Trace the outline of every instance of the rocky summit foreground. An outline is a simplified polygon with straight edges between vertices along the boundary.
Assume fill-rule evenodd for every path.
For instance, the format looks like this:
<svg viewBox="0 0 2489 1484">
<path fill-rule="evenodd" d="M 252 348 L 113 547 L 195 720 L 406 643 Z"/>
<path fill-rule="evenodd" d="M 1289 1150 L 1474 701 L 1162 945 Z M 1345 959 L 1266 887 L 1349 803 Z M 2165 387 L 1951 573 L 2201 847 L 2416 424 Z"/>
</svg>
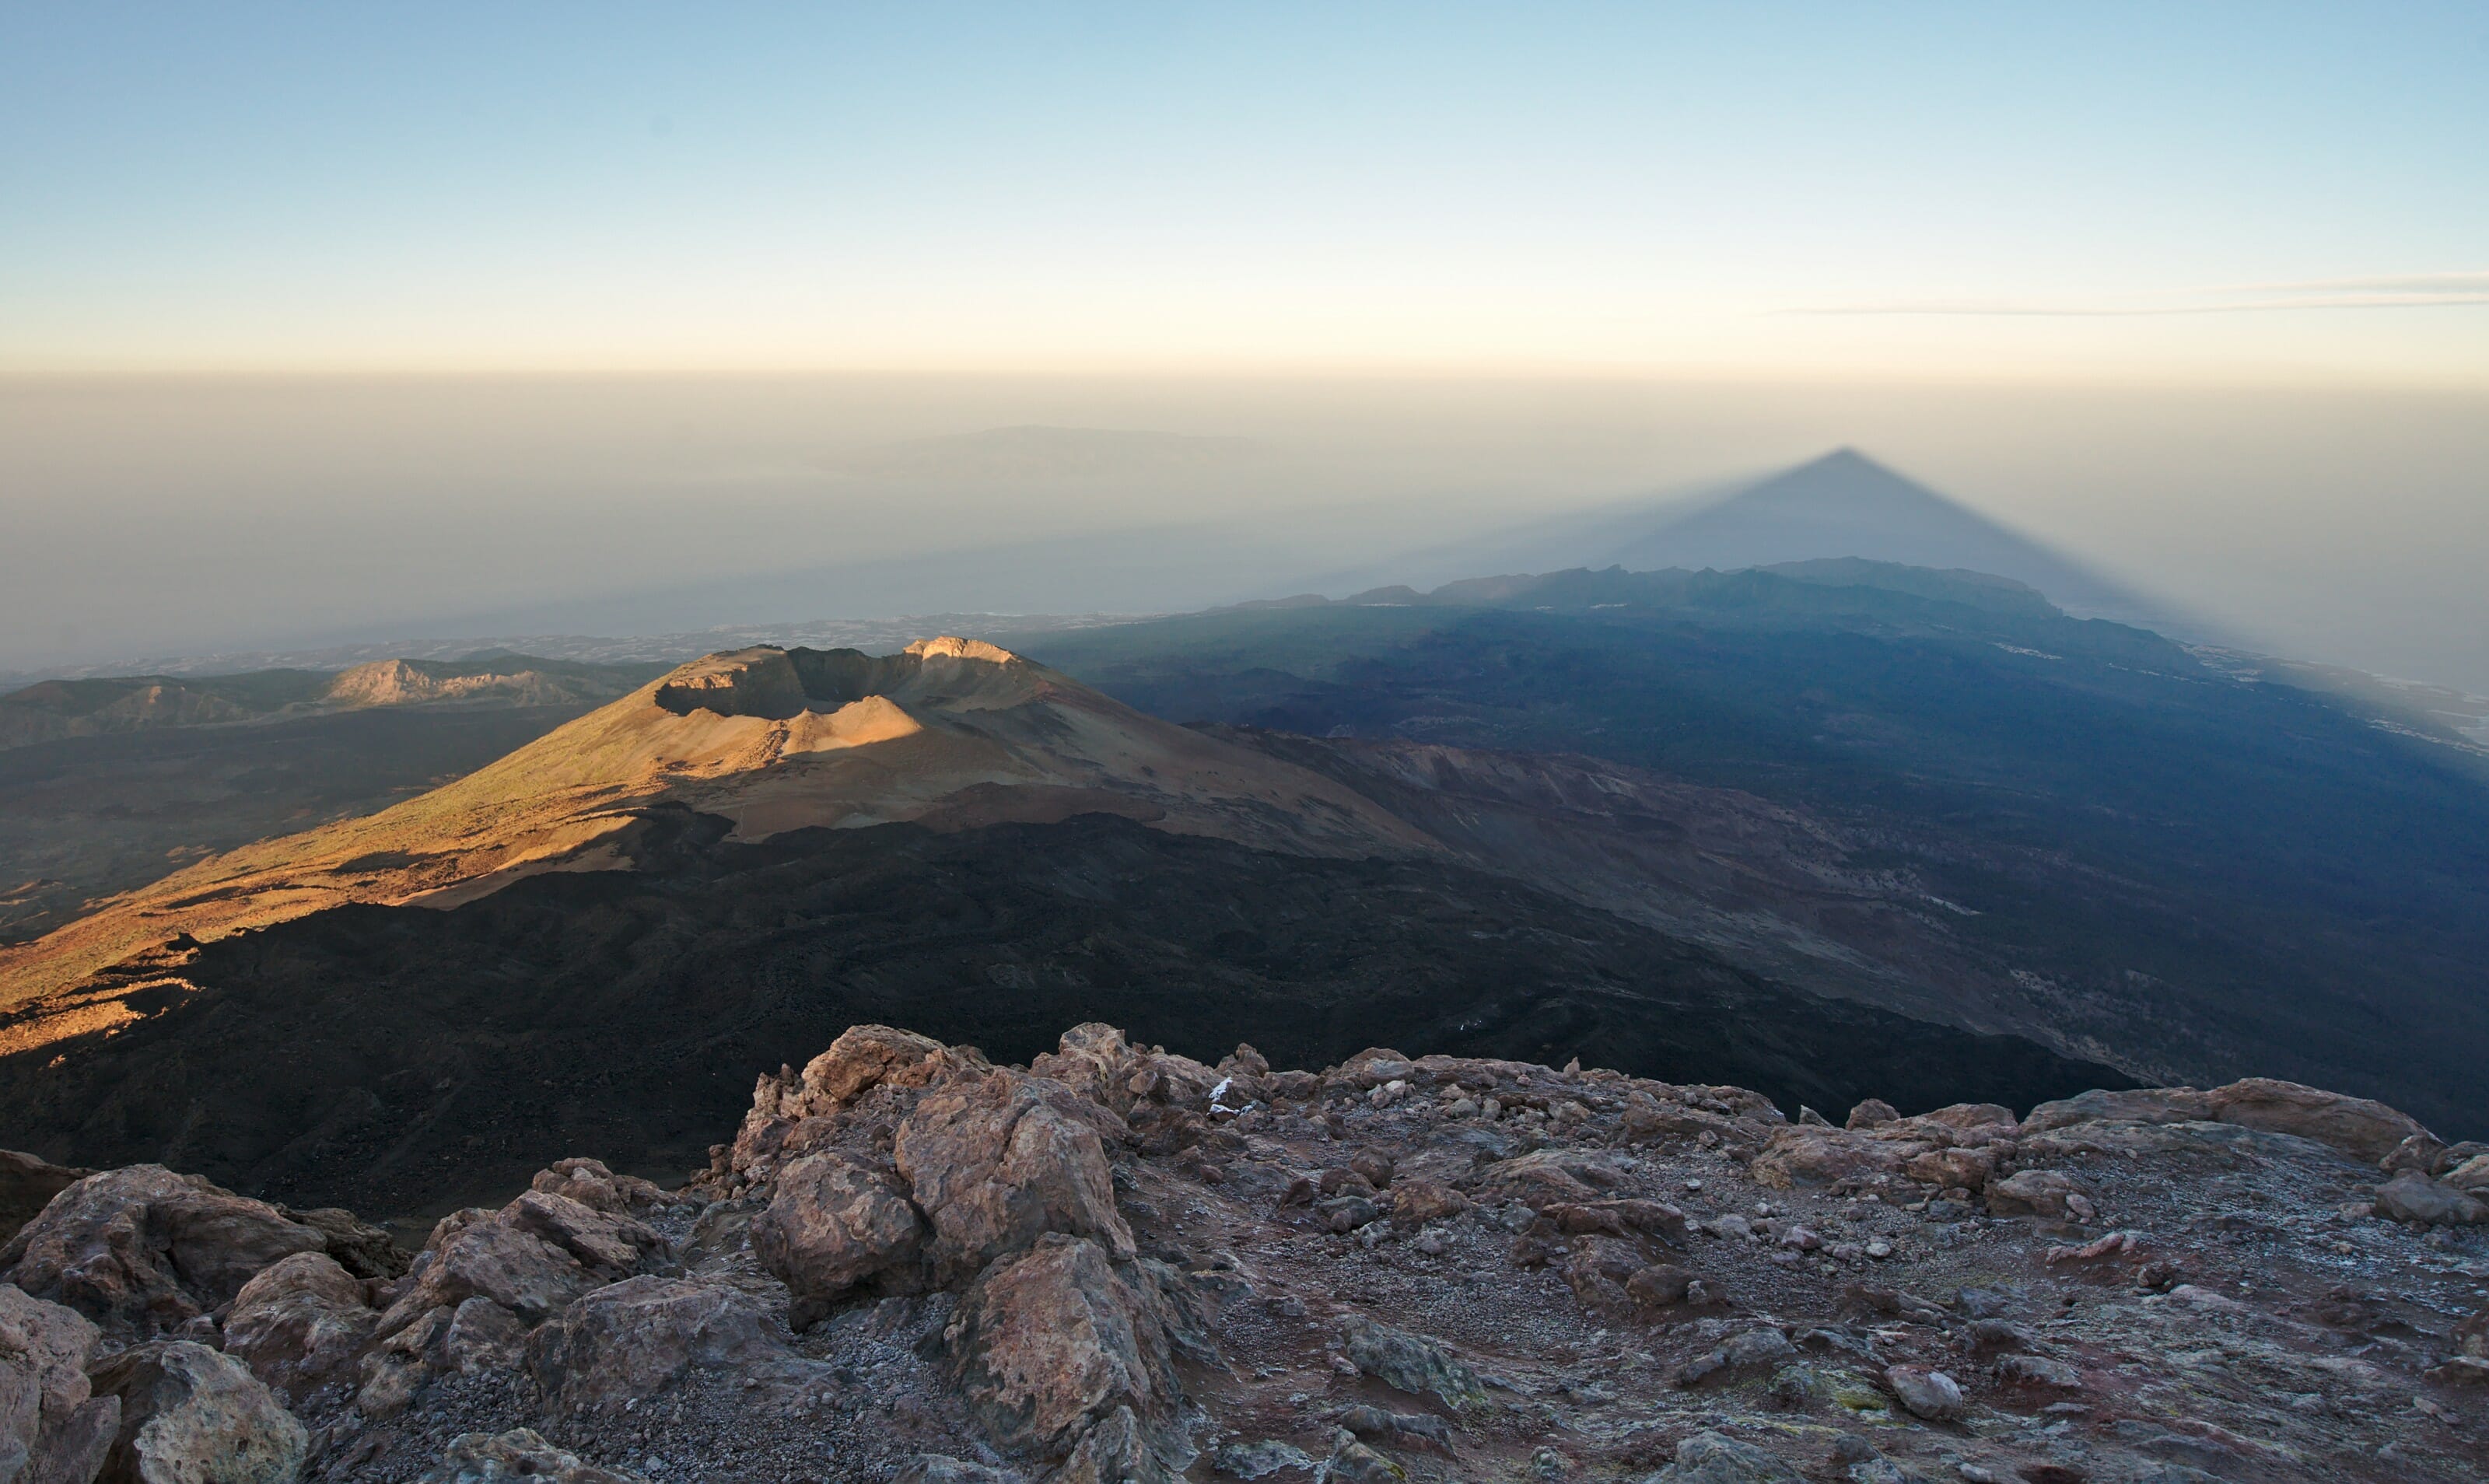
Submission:
<svg viewBox="0 0 2489 1484">
<path fill-rule="evenodd" d="M 1871 1100 L 1837 1127 L 1731 1087 L 1674 1086 L 1594 1070 L 1368 1051 L 1324 1072 L 1274 1071 L 1247 1046 L 1212 1068 L 1084 1024 L 1024 1070 L 889 1027 L 855 1026 L 803 1069 L 762 1078 L 741 1130 L 679 1191 L 565 1159 L 501 1207 L 451 1213 L 413 1258 L 345 1211 L 288 1212 L 148 1164 L 82 1176 L 19 1159 L 9 1179 L 49 1200 L 0 1251 L 0 1482 L 346 1480 L 1156 1480 L 1646 1479 L 1686 1483 L 2479 1479 L 2489 1461 L 2489 1148 L 2445 1145 L 2388 1106 L 2280 1082 L 2090 1094 L 2032 1110 L 1961 1104 L 1908 1118 Z"/>
</svg>

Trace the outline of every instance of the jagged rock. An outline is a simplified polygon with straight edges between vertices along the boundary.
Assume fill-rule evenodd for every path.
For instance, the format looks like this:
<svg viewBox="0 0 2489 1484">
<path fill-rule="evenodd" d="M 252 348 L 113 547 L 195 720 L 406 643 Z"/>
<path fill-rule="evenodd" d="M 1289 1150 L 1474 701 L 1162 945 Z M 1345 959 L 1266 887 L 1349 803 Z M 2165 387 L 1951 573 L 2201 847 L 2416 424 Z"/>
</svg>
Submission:
<svg viewBox="0 0 2489 1484">
<path fill-rule="evenodd" d="M 802 1069 L 802 1089 L 832 1105 L 850 1102 L 872 1088 L 885 1084 L 905 1088 L 925 1087 L 961 1063 L 950 1048 L 932 1039 L 883 1025 L 872 1024 L 852 1026 Z"/>
<path fill-rule="evenodd" d="M 405 1274 L 414 1255 L 399 1246 L 385 1229 L 360 1221 L 352 1212 L 339 1208 L 322 1208 L 299 1212 L 282 1206 L 274 1208 L 285 1217 L 319 1232 L 326 1242 L 325 1252 L 348 1273 L 358 1279 L 389 1280 Z"/>
<path fill-rule="evenodd" d="M 85 1367 L 100 1335 L 96 1326 L 73 1310 L 28 1296 L 12 1285 L 0 1285 L 0 1480 L 43 1484 L 88 1484 L 101 1465 L 118 1428 L 120 1402 L 114 1397 L 95 1398 Z"/>
<path fill-rule="evenodd" d="M 446 1368 L 468 1375 L 514 1369 L 524 1363 L 529 1329 L 516 1315 L 486 1298 L 477 1297 L 466 1299 L 454 1308 L 440 1341 L 442 1361 Z"/>
<path fill-rule="evenodd" d="M 521 1231 L 529 1232 L 565 1252 L 598 1276 L 616 1276 L 636 1270 L 646 1258 L 664 1255 L 667 1243 L 655 1231 L 633 1217 L 601 1212 L 567 1196 L 530 1188 L 504 1207 L 500 1218 Z"/>
<path fill-rule="evenodd" d="M 1749 1168 L 1754 1180 L 1768 1187 L 1784 1189 L 1818 1189 L 1845 1181 L 1858 1181 L 1898 1174 L 1906 1160 L 1926 1147 L 1890 1143 L 1847 1131 L 1800 1126 L 1776 1131 Z"/>
<path fill-rule="evenodd" d="M 22 1226 L 42 1212 L 54 1195 L 91 1174 L 89 1170 L 52 1164 L 32 1154 L 0 1149 L 0 1242 L 8 1242 Z"/>
<path fill-rule="evenodd" d="M 241 1361 L 190 1341 L 157 1341 L 127 1349 L 97 1367 L 91 1375 L 97 1389 L 120 1398 L 120 1425 L 99 1481 L 110 1484 L 294 1484 L 305 1460 L 309 1440 L 306 1430 Z"/>
<path fill-rule="evenodd" d="M 1324 1478 L 1344 1480 L 1351 1484 L 1402 1484 L 1409 1476 L 1406 1470 L 1386 1455 L 1360 1441 L 1349 1430 L 1341 1429 L 1335 1434 L 1333 1451 L 1322 1470 Z"/>
<path fill-rule="evenodd" d="M 1336 1233 L 1345 1233 L 1357 1230 L 1376 1220 L 1381 1213 L 1381 1209 L 1373 1200 L 1361 1195 L 1344 1195 L 1319 1203 L 1315 1209 L 1329 1229 Z"/>
<path fill-rule="evenodd" d="M 669 1202 L 665 1192 L 648 1180 L 615 1174 L 601 1161 L 591 1158 L 565 1158 L 533 1176 L 530 1188 L 547 1194 L 562 1196 L 604 1213 L 646 1218 Z"/>
<path fill-rule="evenodd" d="M 913 1268 L 922 1248 L 927 1228 L 896 1171 L 844 1152 L 830 1151 L 799 1157 L 779 1172 L 770 1205 L 751 1225 L 752 1245 L 765 1268 L 787 1284 L 794 1301 L 793 1321 L 798 1328 L 808 1327 L 837 1298 L 888 1271 Z"/>
<path fill-rule="evenodd" d="M 1396 1413 L 1378 1407 L 1359 1405 L 1344 1409 L 1336 1417 L 1337 1424 L 1361 1438 L 1416 1438 L 1448 1450 L 1452 1441 L 1452 1427 L 1443 1419 L 1428 1413 Z"/>
<path fill-rule="evenodd" d="M 1625 1283 L 1625 1292 L 1631 1301 L 1645 1308 L 1663 1307 L 1684 1301 L 1695 1279 L 1693 1273 L 1680 1267 L 1663 1264 L 1647 1266 L 1636 1271 Z"/>
<path fill-rule="evenodd" d="M 1556 1204 L 1583 1204 L 1596 1199 L 1600 1190 L 1616 1186 L 1621 1178 L 1605 1161 L 1572 1151 L 1545 1150 L 1495 1162 L 1480 1173 L 1480 1181 L 1487 1186 L 1540 1210 Z"/>
<path fill-rule="evenodd" d="M 1903 1163 L 1903 1173 L 1916 1182 L 1942 1189 L 1964 1188 L 1975 1192 L 1985 1188 L 1994 1168 L 1997 1156 L 1988 1149 L 1954 1147 L 1927 1151 L 1912 1157 Z"/>
<path fill-rule="evenodd" d="M 364 1285 L 326 1253 L 305 1253 L 286 1258 L 256 1274 L 240 1292 L 223 1325 L 223 1350 L 245 1363 L 262 1382 L 299 1403 L 326 1384 L 348 1379 L 381 1318 L 367 1303 Z"/>
<path fill-rule="evenodd" d="M 2062 1220 L 2069 1214 L 2069 1200 L 2082 1193 L 2074 1179 L 2061 1171 L 2030 1168 L 1986 1186 L 1988 1209 L 1991 1214 L 2001 1216 L 2030 1215 Z"/>
<path fill-rule="evenodd" d="M 1641 1253 L 1625 1242 L 1590 1236 L 1575 1243 L 1560 1274 L 1582 1303 L 1618 1308 L 1631 1302 L 1625 1284 L 1646 1266 Z"/>
<path fill-rule="evenodd" d="M 914 1200 L 934 1228 L 928 1253 L 944 1278 L 963 1276 L 1050 1232 L 1094 1239 L 1121 1262 L 1135 1252 L 1131 1232 L 1115 1208 L 1105 1151 L 1093 1125 L 1059 1101 L 1073 1096 L 1054 1082 L 1005 1070 L 995 1070 L 980 1077 L 959 1079 L 923 1098 L 899 1126 L 894 1149 L 898 1168 L 910 1182 Z"/>
<path fill-rule="evenodd" d="M 2082 1384 L 2080 1374 L 2074 1366 L 2063 1361 L 2027 1354 L 2008 1354 L 1997 1363 L 1997 1374 L 2008 1381 L 2070 1390 L 2079 1389 Z"/>
<path fill-rule="evenodd" d="M 1650 1477 L 1648 1484 L 1804 1484 L 1800 1473 L 1765 1450 L 1706 1431 L 1682 1440 L 1674 1449 L 1674 1462 Z"/>
<path fill-rule="evenodd" d="M 483 1297 L 531 1323 L 543 1321 L 595 1285 L 598 1280 L 566 1250 L 493 1212 L 472 1209 L 446 1216 L 437 1225 L 420 1260 L 422 1264 L 415 1288 L 393 1304 L 380 1327 L 384 1334 L 391 1333 L 415 1316 L 436 1308 L 452 1309 L 472 1297 Z"/>
<path fill-rule="evenodd" d="M 2394 1219 L 2421 1224 L 2475 1225 L 2489 1222 L 2489 1205 L 2452 1186 L 2432 1180 L 2417 1171 L 2405 1170 L 2377 1189 L 2375 1203 L 2378 1213 Z"/>
<path fill-rule="evenodd" d="M 1797 1355 L 1795 1346 L 1782 1330 L 1770 1326 L 1757 1326 L 1731 1337 L 1716 1348 L 1684 1363 L 1674 1376 L 1675 1385 L 1689 1388 L 1713 1375 L 1731 1369 L 1749 1369 L 1780 1363 Z"/>
<path fill-rule="evenodd" d="M 1148 1433 L 1128 1405 L 1109 1413 L 1085 1432 L 1047 1484 L 1179 1484 L 1182 1475 L 1168 1468 L 1151 1447 Z"/>
<path fill-rule="evenodd" d="M 2379 1161 L 2379 1168 L 2389 1175 L 2405 1170 L 2413 1170 L 2432 1178 L 2440 1176 L 2447 1166 L 2448 1146 L 2432 1134 L 2424 1131 L 2407 1136 Z"/>
<path fill-rule="evenodd" d="M 365 1415 L 379 1420 L 393 1417 L 410 1406 L 433 1369 L 446 1358 L 439 1353 L 454 1319 L 454 1310 L 444 1304 L 424 1309 L 401 1322 L 395 1305 L 382 1320 L 379 1341 L 358 1361 L 358 1388 L 355 1405 Z"/>
<path fill-rule="evenodd" d="M 1475 1406 L 1484 1399 L 1484 1389 L 1475 1373 L 1439 1340 L 1380 1323 L 1360 1314 L 1351 1314 L 1340 1321 L 1346 1357 L 1363 1373 L 1412 1395 L 1431 1395 L 1456 1411 Z"/>
<path fill-rule="evenodd" d="M 1054 1232 L 1042 1238 L 1028 1251 L 996 1262 L 970 1287 L 944 1336 L 966 1401 L 987 1428 L 1008 1444 L 1061 1452 L 1091 1422 L 1123 1406 L 1153 1416 L 1175 1399 L 1167 1305 L 1140 1270 L 1118 1272 L 1097 1242 Z"/>
<path fill-rule="evenodd" d="M 592 1466 L 552 1444 L 530 1429 L 523 1428 L 498 1435 L 471 1434 L 457 1438 L 447 1448 L 442 1466 L 424 1476 L 422 1484 L 501 1484 L 513 1480 L 544 1480 L 551 1484 L 647 1484 L 641 1475 Z"/>
<path fill-rule="evenodd" d="M 775 1329 L 767 1302 L 738 1289 L 688 1280 L 641 1275 L 589 1292 L 528 1337 L 528 1365 L 550 1403 L 572 1411 L 653 1395 L 696 1370 L 756 1369 L 793 1358 Z"/>
<path fill-rule="evenodd" d="M 1879 1099 L 1870 1098 L 1856 1104 L 1849 1112 L 1845 1127 L 1852 1130 L 1862 1130 L 1898 1121 L 1901 1115 L 1893 1105 Z"/>
<path fill-rule="evenodd" d="M 1214 1457 L 1214 1466 L 1219 1472 L 1249 1480 L 1256 1480 L 1285 1470 L 1298 1470 L 1311 1474 L 1318 1469 L 1317 1461 L 1297 1447 L 1283 1441 L 1265 1440 L 1249 1442 L 1230 1442 L 1219 1447 Z"/>
<path fill-rule="evenodd" d="M 2116 1091 L 2091 1090 L 2071 1099 L 2041 1103 L 2020 1123 L 2020 1132 L 2029 1134 L 2098 1122 L 2161 1124 L 2217 1121 L 2212 1094 L 2189 1087 Z"/>
<path fill-rule="evenodd" d="M 892 1476 L 890 1484 L 1012 1484 L 1013 1476 L 1001 1470 L 941 1454 L 923 1453 L 914 1456 Z"/>
<path fill-rule="evenodd" d="M 158 1165 L 141 1164 L 89 1176 L 64 1189 L 0 1251 L 0 1277 L 32 1295 L 77 1309 L 117 1339 L 160 1334 L 231 1300 L 253 1275 L 288 1255 L 325 1249 L 326 1239 L 311 1228 L 287 1219 L 269 1204 L 235 1195 L 196 1177 L 180 1176 Z"/>
<path fill-rule="evenodd" d="M 1395 1220 L 1413 1226 L 1456 1215 L 1469 1209 L 1469 1200 L 1453 1187 L 1436 1181 L 1423 1179 L 1406 1179 L 1393 1185 L 1391 1195 L 1391 1213 Z"/>
<path fill-rule="evenodd" d="M 1938 1422 L 1958 1421 L 1966 1414 L 1966 1404 L 1959 1384 L 1946 1373 L 1914 1366 L 1892 1366 L 1884 1371 L 1883 1378 L 1897 1399 L 1906 1411 L 1928 1421 Z"/>
<path fill-rule="evenodd" d="M 2443 1177 L 2443 1183 L 2450 1187 L 2472 1194 L 2489 1193 L 2489 1154 L 2476 1155 L 2446 1171 Z"/>
<path fill-rule="evenodd" d="M 2017 1121 L 2010 1109 L 1994 1103 L 1960 1103 L 1949 1105 L 1916 1116 L 1920 1121 L 1960 1130 L 1975 1130 L 1988 1128 L 2011 1129 L 2017 1126 Z"/>
</svg>

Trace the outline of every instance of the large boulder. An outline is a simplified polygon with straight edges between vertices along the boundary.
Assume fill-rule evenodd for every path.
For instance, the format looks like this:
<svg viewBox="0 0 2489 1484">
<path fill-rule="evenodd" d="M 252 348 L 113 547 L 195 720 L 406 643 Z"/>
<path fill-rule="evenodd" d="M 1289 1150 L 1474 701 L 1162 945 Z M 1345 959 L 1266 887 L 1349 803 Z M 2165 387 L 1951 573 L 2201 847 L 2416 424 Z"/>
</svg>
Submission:
<svg viewBox="0 0 2489 1484">
<path fill-rule="evenodd" d="M 223 1325 L 224 1352 L 243 1361 L 260 1380 L 298 1404 L 328 1384 L 353 1379 L 357 1360 L 370 1340 L 381 1316 L 367 1302 L 364 1285 L 326 1253 L 300 1253 L 269 1267 L 243 1286 Z"/>
<path fill-rule="evenodd" d="M 647 1218 L 670 1202 L 666 1192 L 647 1180 L 616 1174 L 600 1161 L 592 1158 L 565 1158 L 537 1173 L 531 1180 L 531 1188 L 544 1194 L 561 1196 L 609 1214 Z"/>
<path fill-rule="evenodd" d="M 1115 1266 L 1097 1242 L 1058 1232 L 1043 1236 L 1029 1250 L 994 1263 L 968 1290 L 944 1336 L 963 1396 L 973 1413 L 1002 1443 L 1060 1456 L 1091 1425 L 1127 1406 L 1143 1418 L 1162 1417 L 1177 1400 L 1168 1304 L 1141 1265 Z"/>
<path fill-rule="evenodd" d="M 770 1304 L 753 1294 L 717 1284 L 643 1275 L 595 1290 L 570 1305 L 560 1316 L 537 1328 L 528 1339 L 528 1364 L 550 1404 L 574 1411 L 653 1395 L 698 1372 L 732 1369 L 754 1374 L 779 1368 L 795 1359 L 775 1327 Z"/>
<path fill-rule="evenodd" d="M 228 1192 L 197 1177 L 178 1175 L 159 1165 L 140 1164 L 89 1176 L 64 1189 L 0 1251 L 0 1280 L 83 1313 L 118 1340 L 156 1335 L 229 1302 L 253 1275 L 290 1255 L 326 1250 L 327 1241 L 319 1231 L 284 1217 L 274 1207 Z"/>
<path fill-rule="evenodd" d="M 393 1304 L 380 1329 L 390 1334 L 417 1315 L 435 1308 L 453 1308 L 471 1298 L 483 1297 L 532 1324 L 550 1317 L 601 1281 L 566 1247 L 501 1213 L 471 1208 L 442 1218 L 417 1260 L 419 1270 L 415 1285 Z"/>
<path fill-rule="evenodd" d="M 2063 1171 L 2031 1168 L 1987 1185 L 1986 1192 L 1988 1213 L 1998 1216 L 2036 1216 L 2060 1220 L 2073 1213 L 2070 1202 L 2083 1193 L 2076 1182 Z"/>
<path fill-rule="evenodd" d="M 665 1238 L 633 1216 L 600 1211 L 565 1195 L 530 1188 L 504 1207 L 500 1218 L 519 1230 L 530 1233 L 562 1250 L 596 1276 L 612 1279 L 639 1270 L 647 1260 L 664 1258 L 669 1251 Z"/>
<path fill-rule="evenodd" d="M 121 1399 L 120 1426 L 98 1484 L 293 1484 L 300 1474 L 310 1441 L 304 1428 L 241 1361 L 190 1341 L 146 1343 L 118 1354 L 92 1373 L 96 1387 Z"/>
<path fill-rule="evenodd" d="M 896 1171 L 844 1152 L 827 1151 L 795 1159 L 779 1172 L 771 1202 L 751 1226 L 752 1247 L 765 1268 L 787 1284 L 793 1301 L 793 1323 L 806 1328 L 835 1300 L 860 1286 L 892 1273 L 911 1274 L 928 1231 Z"/>
<path fill-rule="evenodd" d="M 1471 1409 L 1484 1400 L 1484 1387 L 1476 1374 L 1440 1340 L 1352 1313 L 1341 1321 L 1341 1335 L 1347 1358 L 1364 1373 L 1412 1395 L 1431 1395 L 1454 1410 Z"/>
<path fill-rule="evenodd" d="M 964 1064 L 964 1059 L 936 1040 L 879 1024 L 851 1026 L 804 1068 L 800 1079 L 803 1090 L 832 1106 L 850 1102 L 874 1087 L 886 1084 L 905 1088 L 922 1088 Z"/>
<path fill-rule="evenodd" d="M 2475 1225 L 2489 1223 L 2489 1203 L 2446 1184 L 2438 1183 L 2416 1171 L 2405 1170 L 2380 1187 L 2375 1196 L 2376 1213 L 2396 1220 L 2425 1225 Z"/>
<path fill-rule="evenodd" d="M 895 1159 L 934 1232 L 928 1253 L 944 1281 L 977 1272 L 997 1257 L 1022 1249 L 1048 1232 L 1093 1239 L 1120 1262 L 1134 1255 L 1133 1237 L 1114 1204 L 1110 1169 L 1101 1140 L 1068 1090 L 1046 1079 L 999 1069 L 978 1077 L 958 1079 L 925 1096 L 898 1126 Z"/>
<path fill-rule="evenodd" d="M 2332 1147 L 2368 1162 L 2382 1159 L 2406 1138 L 2427 1132 L 2415 1119 L 2381 1102 L 2269 1078 L 2248 1078 L 2213 1090 L 2219 1121 L 2268 1132 L 2292 1134 Z"/>
<path fill-rule="evenodd" d="M 27 1296 L 14 1286 L 0 1285 L 0 1480 L 45 1484 L 57 1480 L 87 1484 L 101 1465 L 118 1428 L 120 1403 L 116 1397 L 94 1398 L 85 1367 L 100 1336 L 96 1326 L 72 1310 Z"/>
<path fill-rule="evenodd" d="M 1758 1184 L 1780 1189 L 1821 1188 L 1845 1182 L 1865 1182 L 1900 1173 L 1907 1160 L 1930 1149 L 1930 1144 L 1878 1138 L 1868 1132 L 1801 1125 L 1775 1130 L 1763 1151 L 1751 1162 L 1750 1172 Z"/>
<path fill-rule="evenodd" d="M 2088 1123 L 2105 1122 L 2161 1124 L 2217 1121 L 2212 1094 L 2192 1088 L 2181 1087 L 2116 1091 L 2091 1090 L 2070 1099 L 2041 1103 L 2021 1122 L 2020 1130 L 2027 1135 Z"/>
<path fill-rule="evenodd" d="M 2416 1120 L 2381 1102 L 2271 1078 L 2247 1078 L 2207 1091 L 2190 1088 L 2143 1089 L 2120 1092 L 2094 1090 L 2071 1099 L 2038 1105 L 2020 1127 L 2024 1135 L 2096 1122 L 2156 1124 L 2224 1123 L 2259 1131 L 2294 1135 L 2332 1147 L 2363 1161 L 2380 1161 L 2410 1137 L 2427 1132 Z"/>
</svg>

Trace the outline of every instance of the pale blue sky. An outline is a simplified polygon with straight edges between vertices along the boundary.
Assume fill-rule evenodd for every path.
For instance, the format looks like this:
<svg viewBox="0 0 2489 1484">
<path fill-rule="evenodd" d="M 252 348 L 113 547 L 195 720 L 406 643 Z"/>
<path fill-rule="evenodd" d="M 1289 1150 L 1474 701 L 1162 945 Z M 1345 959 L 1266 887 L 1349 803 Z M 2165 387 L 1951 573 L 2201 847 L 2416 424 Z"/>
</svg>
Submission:
<svg viewBox="0 0 2489 1484">
<path fill-rule="evenodd" d="M 2489 382 L 2489 6 L 2473 3 L 2377 5 L 1245 7 L 40 4 L 0 4 L 0 369 L 420 368 L 1580 366 L 1796 372 Z"/>
</svg>

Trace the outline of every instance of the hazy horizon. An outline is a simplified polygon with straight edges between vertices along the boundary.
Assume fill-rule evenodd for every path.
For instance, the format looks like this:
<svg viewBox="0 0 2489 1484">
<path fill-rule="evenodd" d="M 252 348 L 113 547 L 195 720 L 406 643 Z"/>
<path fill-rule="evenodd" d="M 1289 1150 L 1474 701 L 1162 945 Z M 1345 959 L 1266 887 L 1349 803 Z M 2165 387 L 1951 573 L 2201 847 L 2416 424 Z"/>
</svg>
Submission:
<svg viewBox="0 0 2489 1484">
<path fill-rule="evenodd" d="M 1572 8 L 1510 14 L 1394 7 L 1132 10 L 456 7 L 409 17 L 245 4 L 149 15 L 24 6 L 0 15 L 0 668 L 386 636 L 858 616 L 949 609 L 1159 609 L 1266 595 L 1593 505 L 1724 487 L 1849 444 L 2241 639 L 2290 654 L 2489 691 L 2489 193 L 2479 189 L 2489 14 L 2467 6 L 2116 8 L 2050 15 L 1939 7 Z M 1116 432 L 1065 464 L 903 444 L 1031 425 Z"/>
</svg>

